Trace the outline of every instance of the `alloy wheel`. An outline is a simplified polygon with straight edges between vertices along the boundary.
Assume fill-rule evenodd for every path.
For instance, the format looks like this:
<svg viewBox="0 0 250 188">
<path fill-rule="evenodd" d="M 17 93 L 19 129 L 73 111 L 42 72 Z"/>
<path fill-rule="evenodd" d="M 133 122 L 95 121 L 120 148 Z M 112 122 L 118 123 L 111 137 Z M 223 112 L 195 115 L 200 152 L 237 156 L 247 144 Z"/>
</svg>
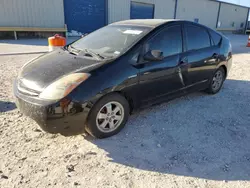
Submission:
<svg viewBox="0 0 250 188">
<path fill-rule="evenodd" d="M 122 105 L 118 102 L 113 101 L 104 105 L 100 110 L 97 115 L 96 120 L 96 124 L 99 130 L 106 133 L 111 132 L 117 129 L 121 124 L 124 118 L 124 109 Z"/>
<path fill-rule="evenodd" d="M 216 90 L 217 92 L 218 88 L 219 90 L 223 82 L 223 75 L 222 71 L 218 70 L 215 74 L 212 81 L 212 88 L 215 92 Z"/>
</svg>

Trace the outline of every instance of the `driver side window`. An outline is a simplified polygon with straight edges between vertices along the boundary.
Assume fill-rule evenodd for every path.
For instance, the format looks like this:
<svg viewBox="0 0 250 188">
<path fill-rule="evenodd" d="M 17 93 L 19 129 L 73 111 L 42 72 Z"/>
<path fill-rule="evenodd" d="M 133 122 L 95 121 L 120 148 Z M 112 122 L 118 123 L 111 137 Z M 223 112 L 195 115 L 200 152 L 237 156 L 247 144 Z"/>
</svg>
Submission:
<svg viewBox="0 0 250 188">
<path fill-rule="evenodd" d="M 165 57 L 177 54 L 182 52 L 182 39 L 181 26 L 177 25 L 179 26 L 171 26 L 161 31 L 147 42 L 146 47 L 146 52 L 150 51 L 151 50 L 159 50 L 163 52 L 163 56 Z"/>
</svg>

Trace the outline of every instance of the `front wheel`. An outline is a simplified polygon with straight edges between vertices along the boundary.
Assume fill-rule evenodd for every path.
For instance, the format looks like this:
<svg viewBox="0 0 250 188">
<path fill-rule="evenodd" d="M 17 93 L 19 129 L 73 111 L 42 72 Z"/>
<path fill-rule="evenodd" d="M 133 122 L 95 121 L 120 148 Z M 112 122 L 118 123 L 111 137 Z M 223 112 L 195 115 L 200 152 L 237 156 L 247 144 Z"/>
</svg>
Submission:
<svg viewBox="0 0 250 188">
<path fill-rule="evenodd" d="M 125 125 L 127 121 L 129 114 L 129 105 L 126 99 L 122 96 L 117 93 L 113 94 L 112 94 L 105 96 L 96 103 L 91 110 L 89 115 L 87 119 L 86 130 L 88 133 L 97 138 L 104 138 L 112 136 L 120 132 Z"/>
<path fill-rule="evenodd" d="M 215 94 L 219 92 L 222 87 L 225 80 L 225 72 L 223 68 L 221 66 L 215 73 L 211 81 L 210 82 L 209 86 L 206 91 L 207 93 L 211 94 Z"/>
</svg>

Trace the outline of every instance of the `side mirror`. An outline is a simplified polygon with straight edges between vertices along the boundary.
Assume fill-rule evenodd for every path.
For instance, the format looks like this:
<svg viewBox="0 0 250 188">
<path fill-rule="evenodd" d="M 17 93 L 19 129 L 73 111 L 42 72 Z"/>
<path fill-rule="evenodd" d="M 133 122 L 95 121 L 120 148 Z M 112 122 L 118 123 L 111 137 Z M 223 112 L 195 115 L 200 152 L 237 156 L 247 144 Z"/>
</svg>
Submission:
<svg viewBox="0 0 250 188">
<path fill-rule="evenodd" d="M 163 60 L 164 56 L 163 58 L 163 52 L 159 50 L 151 50 L 144 55 L 144 60 L 151 61 L 159 61 Z"/>
</svg>

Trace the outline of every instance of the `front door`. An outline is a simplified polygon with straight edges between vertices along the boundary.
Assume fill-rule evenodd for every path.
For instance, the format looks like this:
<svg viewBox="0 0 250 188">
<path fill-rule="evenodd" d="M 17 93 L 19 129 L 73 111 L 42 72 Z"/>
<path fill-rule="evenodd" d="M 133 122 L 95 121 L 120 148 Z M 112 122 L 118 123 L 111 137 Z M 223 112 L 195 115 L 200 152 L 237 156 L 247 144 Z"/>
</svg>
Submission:
<svg viewBox="0 0 250 188">
<path fill-rule="evenodd" d="M 163 29 L 152 36 L 144 45 L 144 53 L 153 50 L 160 50 L 163 54 L 164 57 L 163 60 L 155 61 L 151 61 L 141 60 L 144 61 L 140 70 L 140 76 L 139 81 L 140 93 L 138 94 L 140 97 L 142 105 L 150 104 L 167 98 L 167 96 L 172 96 L 179 92 L 182 92 L 182 88 L 184 88 L 184 84 L 180 73 L 181 69 L 179 64 L 182 51 L 182 34 L 180 25 L 174 25 Z"/>
</svg>

